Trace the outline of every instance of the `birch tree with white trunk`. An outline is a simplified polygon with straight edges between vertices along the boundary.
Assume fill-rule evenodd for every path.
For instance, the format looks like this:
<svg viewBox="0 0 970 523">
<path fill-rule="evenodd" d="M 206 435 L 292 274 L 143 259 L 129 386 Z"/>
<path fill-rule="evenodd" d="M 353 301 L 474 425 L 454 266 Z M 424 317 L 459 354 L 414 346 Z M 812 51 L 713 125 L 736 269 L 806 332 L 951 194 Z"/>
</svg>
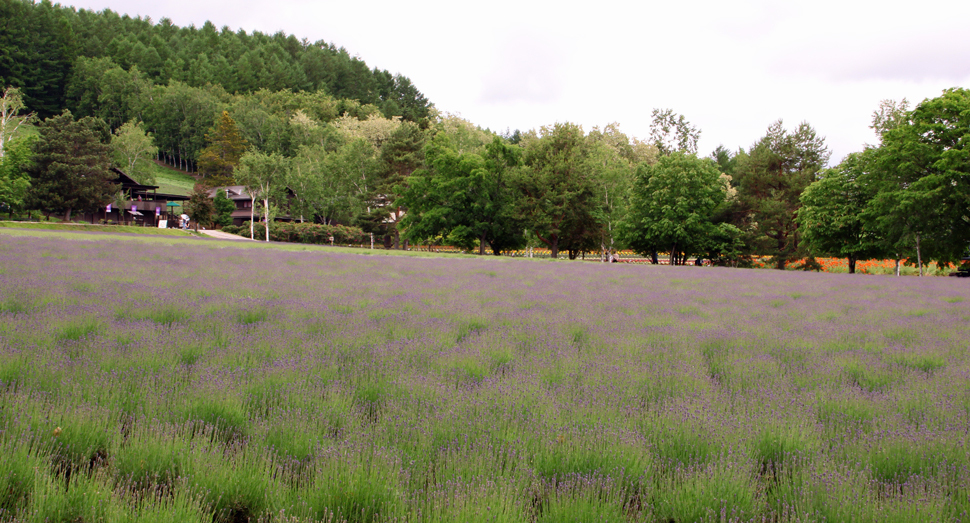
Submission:
<svg viewBox="0 0 970 523">
<path fill-rule="evenodd" d="M 18 88 L 11 87 L 7 87 L 0 98 L 0 160 L 4 155 L 4 147 L 16 134 L 22 125 L 30 120 L 33 114 L 20 115 L 25 107 L 22 96 Z"/>
<path fill-rule="evenodd" d="M 277 153 L 268 154 L 252 149 L 241 157 L 239 167 L 235 173 L 237 182 L 245 186 L 250 195 L 253 202 L 257 199 L 261 200 L 263 205 L 265 234 L 265 242 L 270 240 L 270 206 L 271 200 L 275 202 L 285 194 L 285 180 L 287 172 L 288 159 Z M 251 238 L 253 235 L 253 222 L 251 218 Z"/>
</svg>

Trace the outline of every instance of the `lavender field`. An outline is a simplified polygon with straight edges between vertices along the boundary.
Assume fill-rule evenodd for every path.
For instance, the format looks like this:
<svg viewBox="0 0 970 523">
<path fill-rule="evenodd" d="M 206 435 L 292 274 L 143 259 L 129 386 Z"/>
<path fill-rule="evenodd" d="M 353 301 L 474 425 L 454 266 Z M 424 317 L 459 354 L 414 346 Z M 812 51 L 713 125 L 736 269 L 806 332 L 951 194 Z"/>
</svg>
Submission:
<svg viewBox="0 0 970 523">
<path fill-rule="evenodd" d="M 970 283 L 963 280 L 496 259 L 416 258 L 257 249 L 201 240 L 163 243 L 60 237 L 0 235 L 0 518 L 13 521 L 684 522 L 712 521 L 831 522 L 970 521 Z"/>
</svg>

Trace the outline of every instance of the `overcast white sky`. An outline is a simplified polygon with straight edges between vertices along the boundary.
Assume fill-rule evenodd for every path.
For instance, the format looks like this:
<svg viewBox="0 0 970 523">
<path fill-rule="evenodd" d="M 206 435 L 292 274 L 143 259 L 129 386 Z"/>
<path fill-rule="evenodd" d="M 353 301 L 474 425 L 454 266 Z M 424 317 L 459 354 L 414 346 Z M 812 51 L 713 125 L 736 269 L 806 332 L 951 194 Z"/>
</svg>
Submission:
<svg viewBox="0 0 970 523">
<path fill-rule="evenodd" d="M 280 31 L 313 41 L 323 39 L 362 57 L 368 65 L 407 76 L 441 111 L 452 112 L 491 130 L 530 129 L 564 120 L 582 124 L 586 130 L 617 121 L 628 135 L 647 138 L 652 108 L 672 108 L 701 129 L 700 153 L 706 155 L 720 143 L 731 149 L 750 146 L 779 117 L 790 128 L 805 120 L 827 139 L 834 162 L 876 139 L 867 125 L 880 100 L 908 98 L 914 104 L 949 87 L 970 87 L 970 2 L 963 0 L 933 0 L 905 4 L 889 1 L 819 0 L 812 2 L 783 2 L 779 0 L 627 2 L 612 0 L 581 3 L 497 0 L 486 2 L 375 0 L 369 2 L 301 0 L 61 0 L 75 7 L 170 19 L 179 26 L 211 21 L 218 27 L 273 33 Z"/>
</svg>

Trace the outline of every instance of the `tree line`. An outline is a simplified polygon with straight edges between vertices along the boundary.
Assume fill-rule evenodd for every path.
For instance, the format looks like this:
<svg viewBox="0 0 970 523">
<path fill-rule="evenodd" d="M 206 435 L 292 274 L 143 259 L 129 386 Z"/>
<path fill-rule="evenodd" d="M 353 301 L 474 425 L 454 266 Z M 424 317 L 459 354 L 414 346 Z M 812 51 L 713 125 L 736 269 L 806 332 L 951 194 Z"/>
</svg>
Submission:
<svg viewBox="0 0 970 523">
<path fill-rule="evenodd" d="M 921 267 L 929 260 L 944 263 L 957 261 L 970 241 L 970 163 L 967 151 L 970 90 L 951 89 L 910 109 L 907 103 L 884 102 L 872 117 L 878 143 L 851 154 L 834 167 L 827 167 L 830 155 L 822 137 L 806 122 L 788 130 L 779 120 L 755 144 L 732 153 L 721 146 L 704 158 L 696 153 L 699 130 L 671 110 L 655 110 L 649 139 L 626 136 L 615 123 L 585 132 L 579 125 L 564 123 L 500 136 L 452 114 L 437 115 L 425 125 L 373 113 L 319 120 L 297 108 L 285 123 L 287 146 L 260 131 L 259 124 L 237 122 L 227 109 L 213 118 L 199 155 L 200 183 L 192 202 L 201 223 L 214 223 L 216 213 L 208 199 L 207 187 L 243 184 L 252 199 L 251 236 L 256 237 L 255 222 L 263 221 L 267 240 L 273 217 L 287 216 L 296 221 L 357 227 L 389 248 L 406 248 L 409 243 L 445 244 L 497 254 L 531 244 L 548 247 L 553 256 L 632 249 L 658 263 L 661 253 L 674 265 L 702 258 L 721 265 L 744 266 L 755 256 L 768 256 L 779 270 L 800 259 L 812 269 L 815 256 L 848 257 L 850 273 L 858 260 L 877 258 L 912 259 Z M 139 123 L 128 122 L 114 130 L 99 117 L 76 118 L 68 111 L 39 123 L 39 138 L 5 139 L 23 120 L 17 89 L 6 90 L 0 110 L 5 154 L 0 161 L 0 196 L 6 204 L 64 213 L 97 207 L 111 198 L 111 188 L 93 183 L 112 161 L 132 171 L 139 158 L 156 154 L 153 138 Z M 298 95 L 266 92 L 262 96 L 287 100 Z"/>
<path fill-rule="evenodd" d="M 142 121 L 158 138 L 161 151 L 181 167 L 193 171 L 213 114 L 230 106 L 271 127 L 279 123 L 252 108 L 273 103 L 296 105 L 319 120 L 359 111 L 417 122 L 427 119 L 433 106 L 407 77 L 368 67 L 364 61 L 325 41 L 312 42 L 279 32 L 273 35 L 216 27 L 209 21 L 200 28 L 175 26 L 167 17 L 155 23 L 149 18 L 131 17 L 106 10 L 97 12 L 30 0 L 0 0 L 0 86 L 18 87 L 26 106 L 40 118 L 52 117 L 66 108 L 78 117 L 95 116 L 103 119 L 114 129 L 131 120 Z M 286 137 L 270 136 L 284 143 Z M 262 129 L 269 135 L 278 130 Z"/>
<path fill-rule="evenodd" d="M 111 162 L 144 183 L 152 183 L 143 161 L 154 156 L 196 174 L 201 184 L 191 202 L 203 223 L 215 222 L 205 187 L 244 185 L 252 200 L 253 222 L 264 221 L 266 239 L 274 217 L 358 228 L 389 248 L 405 248 L 412 243 L 446 244 L 498 254 L 530 245 L 547 247 L 554 256 L 632 249 L 658 263 L 662 254 L 674 265 L 704 258 L 721 265 L 744 266 L 755 256 L 769 256 L 777 269 L 799 260 L 812 269 L 815 256 L 848 257 L 850 273 L 859 259 L 886 258 L 956 262 L 970 241 L 967 144 L 970 103 L 967 90 L 954 88 L 911 109 L 906 101 L 882 103 L 872 115 L 877 142 L 831 166 L 825 140 L 805 121 L 790 129 L 775 121 L 753 145 L 733 151 L 720 146 L 704 158 L 696 149 L 701 131 L 671 109 L 654 110 L 648 138 L 628 137 L 616 123 L 587 131 L 569 122 L 500 135 L 453 115 L 441 114 L 415 90 L 408 96 L 389 88 L 403 76 L 374 88 L 375 77 L 390 78 L 374 70 L 350 83 L 344 73 L 281 75 L 300 80 L 291 84 L 266 78 L 243 87 L 232 78 L 260 79 L 243 58 L 249 52 L 292 57 L 291 64 L 303 64 L 323 52 L 338 62 L 347 52 L 285 36 L 189 28 L 105 12 L 95 13 L 18 0 L 0 0 L 0 11 L 21 13 L 20 25 L 5 15 L 0 38 L 21 43 L 0 46 L 0 74 L 16 79 L 4 92 L 0 114 L 0 203 L 7 212 L 35 209 L 63 215 L 99 207 L 115 196 L 96 173 Z M 217 74 L 203 67 L 151 67 L 140 59 L 142 46 L 176 63 L 203 49 L 210 63 L 233 64 Z M 65 59 L 60 83 L 35 76 L 59 71 L 53 60 L 37 70 L 43 53 L 26 55 L 21 49 L 41 49 Z M 81 52 L 90 37 L 109 44 Z M 38 133 L 23 133 L 26 119 L 33 117 Z M 78 184 L 98 185 L 97 190 L 80 190 Z M 371 85 L 354 92 L 348 85 Z"/>
</svg>

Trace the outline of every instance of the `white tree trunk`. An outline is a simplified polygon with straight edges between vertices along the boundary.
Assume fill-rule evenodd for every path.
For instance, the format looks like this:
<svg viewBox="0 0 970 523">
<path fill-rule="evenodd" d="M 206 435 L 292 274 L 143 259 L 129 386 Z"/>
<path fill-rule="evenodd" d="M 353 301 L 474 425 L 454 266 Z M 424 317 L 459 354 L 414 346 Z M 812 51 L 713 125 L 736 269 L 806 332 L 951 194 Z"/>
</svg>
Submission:
<svg viewBox="0 0 970 523">
<path fill-rule="evenodd" d="M 916 248 L 917 256 L 919 271 L 919 276 L 922 277 L 923 275 L 923 267 L 921 259 L 920 236 L 919 234 L 916 234 Z"/>
<path fill-rule="evenodd" d="M 251 199 L 251 203 L 250 212 L 251 216 L 250 223 L 250 231 L 251 235 L 250 239 L 254 241 L 254 216 L 255 196 L 251 193 L 250 195 Z"/>
<path fill-rule="evenodd" d="M 270 241 L 269 226 L 270 228 L 269 221 L 270 220 L 269 211 L 268 198 L 264 198 L 264 209 L 265 231 L 265 241 L 268 242 Z"/>
</svg>

